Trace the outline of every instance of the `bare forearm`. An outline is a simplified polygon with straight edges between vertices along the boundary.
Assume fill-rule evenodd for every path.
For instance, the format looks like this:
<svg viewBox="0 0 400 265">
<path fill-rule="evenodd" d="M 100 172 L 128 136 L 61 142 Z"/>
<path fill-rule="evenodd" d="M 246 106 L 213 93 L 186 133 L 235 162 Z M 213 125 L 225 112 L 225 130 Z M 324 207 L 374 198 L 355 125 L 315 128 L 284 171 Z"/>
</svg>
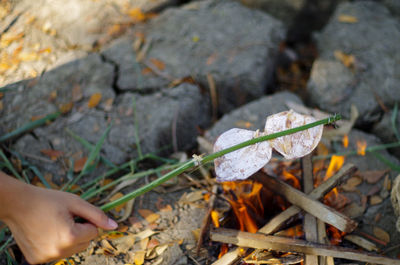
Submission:
<svg viewBox="0 0 400 265">
<path fill-rule="evenodd" d="M 18 210 L 18 206 L 24 198 L 23 198 L 31 187 L 27 184 L 20 181 L 0 171 L 0 220 L 6 220 L 10 218 L 12 211 Z"/>
</svg>

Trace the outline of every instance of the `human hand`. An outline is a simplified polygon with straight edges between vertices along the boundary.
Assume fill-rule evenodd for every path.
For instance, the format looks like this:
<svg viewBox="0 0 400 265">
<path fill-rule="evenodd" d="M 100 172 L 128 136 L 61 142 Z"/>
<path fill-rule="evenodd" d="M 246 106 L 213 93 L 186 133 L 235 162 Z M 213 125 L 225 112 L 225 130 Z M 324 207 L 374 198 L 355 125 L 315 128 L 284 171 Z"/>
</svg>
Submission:
<svg viewBox="0 0 400 265">
<path fill-rule="evenodd" d="M 17 198 L 8 198 L 6 206 L 11 209 L 4 215 L 3 220 L 9 227 L 17 243 L 24 255 L 27 261 L 33 264 L 49 262 L 53 260 L 70 256 L 87 248 L 91 240 L 97 237 L 98 233 L 97 228 L 98 227 L 108 230 L 116 229 L 118 225 L 113 220 L 108 218 L 101 210 L 80 198 L 79 196 L 65 192 L 45 189 L 19 182 L 16 188 L 12 188 L 13 192 Z M 88 221 L 88 223 L 76 223 L 73 217 L 80 217 Z"/>
</svg>

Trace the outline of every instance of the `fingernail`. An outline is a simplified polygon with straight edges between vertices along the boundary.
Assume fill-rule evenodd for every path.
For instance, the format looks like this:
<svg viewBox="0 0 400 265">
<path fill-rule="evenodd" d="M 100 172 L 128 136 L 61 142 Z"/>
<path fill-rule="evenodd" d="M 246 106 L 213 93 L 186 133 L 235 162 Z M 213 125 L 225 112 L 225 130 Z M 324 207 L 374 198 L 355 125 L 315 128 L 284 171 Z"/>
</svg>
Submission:
<svg viewBox="0 0 400 265">
<path fill-rule="evenodd" d="M 118 225 L 113 219 L 109 218 L 108 219 L 108 227 L 111 229 L 115 229 L 119 226 Z"/>
</svg>

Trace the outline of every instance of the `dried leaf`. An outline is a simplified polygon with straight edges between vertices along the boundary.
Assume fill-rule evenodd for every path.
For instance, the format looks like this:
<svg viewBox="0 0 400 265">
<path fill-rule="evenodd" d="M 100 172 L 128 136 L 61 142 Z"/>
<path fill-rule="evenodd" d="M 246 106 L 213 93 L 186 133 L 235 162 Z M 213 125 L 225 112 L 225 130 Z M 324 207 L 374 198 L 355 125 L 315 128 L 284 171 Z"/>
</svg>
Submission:
<svg viewBox="0 0 400 265">
<path fill-rule="evenodd" d="M 38 60 L 39 59 L 39 55 L 35 52 L 21 52 L 18 57 L 19 59 L 19 60 L 27 62 L 32 61 Z"/>
<path fill-rule="evenodd" d="M 349 15 L 348 15 L 343 14 L 338 16 L 338 21 L 344 23 L 357 23 L 358 21 L 357 17 L 356 17 Z"/>
<path fill-rule="evenodd" d="M 215 53 L 211 54 L 207 59 L 206 64 L 209 65 L 213 64 L 217 58 L 217 54 Z"/>
<path fill-rule="evenodd" d="M 102 94 L 100 93 L 95 93 L 93 94 L 92 94 L 88 102 L 88 106 L 89 108 L 93 108 L 97 106 L 100 102 L 102 97 Z"/>
<path fill-rule="evenodd" d="M 77 102 L 81 100 L 83 98 L 83 94 L 81 88 L 82 87 L 78 84 L 77 84 L 73 86 L 72 91 L 72 100 L 73 102 Z"/>
<path fill-rule="evenodd" d="M 384 230 L 379 227 L 375 226 L 373 229 L 373 233 L 375 236 L 376 237 L 386 243 L 389 243 L 390 241 L 390 235 Z"/>
<path fill-rule="evenodd" d="M 72 109 L 74 104 L 72 103 L 74 102 L 69 102 L 67 103 L 61 104 L 59 108 L 60 112 L 64 114 L 65 114 L 71 111 Z"/>
<path fill-rule="evenodd" d="M 113 98 L 108 98 L 110 99 L 105 100 L 104 105 L 104 110 L 107 111 L 111 111 L 112 109 L 112 107 L 114 100 Z"/>
<path fill-rule="evenodd" d="M 378 195 L 374 195 L 372 196 L 371 196 L 370 200 L 370 204 L 372 205 L 376 205 L 382 203 L 383 199 Z"/>
<path fill-rule="evenodd" d="M 100 242 L 100 244 L 102 248 L 104 254 L 106 254 L 110 255 L 115 256 L 119 254 L 117 250 L 117 249 L 114 248 L 106 239 L 102 239 Z"/>
<path fill-rule="evenodd" d="M 124 194 L 120 192 L 116 193 L 108 200 L 111 202 L 116 200 L 124 196 Z M 124 207 L 126 203 L 124 203 L 115 207 L 115 211 L 119 213 Z"/>
<path fill-rule="evenodd" d="M 141 240 L 140 239 L 139 245 L 141 250 L 146 250 L 149 240 L 148 236 L 147 238 L 145 238 Z"/>
<path fill-rule="evenodd" d="M 196 201 L 204 199 L 203 198 L 203 192 L 202 190 L 198 190 L 188 193 L 184 193 L 180 199 L 179 198 L 179 203 L 191 203 Z"/>
<path fill-rule="evenodd" d="M 158 69 L 162 71 L 165 69 L 165 63 L 158 59 L 154 58 L 150 58 L 150 62 Z"/>
<path fill-rule="evenodd" d="M 160 215 L 153 212 L 153 211 L 146 209 L 139 209 L 138 211 L 141 216 L 149 223 L 153 223 L 160 218 Z"/>
<path fill-rule="evenodd" d="M 82 171 L 83 168 L 86 162 L 87 158 L 88 157 L 82 157 L 82 158 L 75 160 L 74 165 L 74 172 L 77 173 L 81 171 Z"/>
<path fill-rule="evenodd" d="M 308 154 L 311 153 L 318 144 L 321 138 L 323 131 L 323 126 L 321 125 L 306 130 L 274 139 L 270 141 L 272 147 L 274 148 L 287 159 L 299 158 Z M 313 117 L 306 115 L 302 115 L 291 110 L 268 116 L 265 127 L 265 133 L 270 134 L 275 133 L 300 126 L 317 121 Z"/>
<path fill-rule="evenodd" d="M 340 61 L 342 64 L 348 68 L 354 67 L 355 63 L 355 59 L 354 55 L 342 53 L 344 52 L 337 50 L 333 52 L 336 59 Z"/>
<path fill-rule="evenodd" d="M 374 184 L 378 182 L 387 172 L 387 170 L 369 170 L 371 171 L 367 171 L 361 172 L 359 173 L 367 183 L 372 184 Z"/>
<path fill-rule="evenodd" d="M 235 122 L 235 126 L 242 128 L 244 128 L 248 129 L 254 126 L 254 124 L 248 121 L 240 120 Z"/>
<path fill-rule="evenodd" d="M 143 68 L 141 72 L 143 75 L 147 75 L 153 73 L 153 71 L 150 67 L 147 67 Z"/>
<path fill-rule="evenodd" d="M 154 239 L 149 240 L 147 245 L 147 249 L 151 249 L 154 248 L 160 244 L 160 243 L 157 239 L 153 238 Z"/>
<path fill-rule="evenodd" d="M 138 251 L 134 253 L 134 261 L 135 265 L 142 265 L 144 263 L 144 259 L 145 257 L 146 251 Z"/>
<path fill-rule="evenodd" d="M 362 178 L 357 176 L 354 176 L 347 180 L 345 184 L 341 185 L 341 188 L 345 191 L 355 191 L 357 186 L 361 184 L 363 182 Z"/>
<path fill-rule="evenodd" d="M 145 13 L 143 13 L 141 9 L 137 7 L 131 9 L 127 12 L 130 17 L 131 17 L 134 22 L 141 22 L 145 20 L 146 20 L 147 17 Z"/>
<path fill-rule="evenodd" d="M 2 111 L 4 107 L 3 102 L 4 101 L 0 100 L 0 113 Z"/>
<path fill-rule="evenodd" d="M 49 157 L 50 159 L 54 161 L 61 156 L 64 155 L 64 152 L 58 150 L 48 149 L 44 149 L 39 151 L 41 152 L 41 153 Z"/>
<path fill-rule="evenodd" d="M 230 181 L 242 179 L 246 179 L 260 169 L 270 160 L 272 153 L 272 149 L 268 141 L 264 141 L 235 151 L 218 158 L 214 160 L 215 170 L 217 177 L 217 181 L 221 182 L 224 181 Z M 217 152 L 253 138 L 257 134 L 253 131 L 237 128 L 233 128 L 220 135 L 216 141 L 214 147 L 214 152 Z"/>
</svg>

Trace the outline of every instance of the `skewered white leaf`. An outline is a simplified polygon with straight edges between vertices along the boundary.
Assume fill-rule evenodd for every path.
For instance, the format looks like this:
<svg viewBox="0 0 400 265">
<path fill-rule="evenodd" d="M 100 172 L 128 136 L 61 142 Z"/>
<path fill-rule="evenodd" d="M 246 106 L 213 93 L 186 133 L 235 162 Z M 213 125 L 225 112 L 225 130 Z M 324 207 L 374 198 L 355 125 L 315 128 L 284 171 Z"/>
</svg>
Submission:
<svg viewBox="0 0 400 265">
<path fill-rule="evenodd" d="M 217 178 L 217 181 L 231 181 L 245 179 L 252 175 L 265 165 L 270 160 L 272 153 L 272 149 L 268 141 L 264 141 L 235 151 L 218 158 L 214 161 Z M 251 139 L 258 135 L 256 132 L 248 130 L 236 128 L 233 128 L 220 135 L 214 145 L 214 152 L 222 150 Z"/>
<path fill-rule="evenodd" d="M 319 142 L 321 138 L 323 130 L 323 124 L 309 129 L 292 134 L 276 138 L 270 141 L 271 146 L 280 153 L 287 159 L 292 159 L 302 157 L 312 152 Z M 316 121 L 313 117 L 306 115 L 302 115 L 291 110 L 275 114 L 268 117 L 265 126 L 265 133 L 270 134 L 301 126 Z"/>
</svg>

